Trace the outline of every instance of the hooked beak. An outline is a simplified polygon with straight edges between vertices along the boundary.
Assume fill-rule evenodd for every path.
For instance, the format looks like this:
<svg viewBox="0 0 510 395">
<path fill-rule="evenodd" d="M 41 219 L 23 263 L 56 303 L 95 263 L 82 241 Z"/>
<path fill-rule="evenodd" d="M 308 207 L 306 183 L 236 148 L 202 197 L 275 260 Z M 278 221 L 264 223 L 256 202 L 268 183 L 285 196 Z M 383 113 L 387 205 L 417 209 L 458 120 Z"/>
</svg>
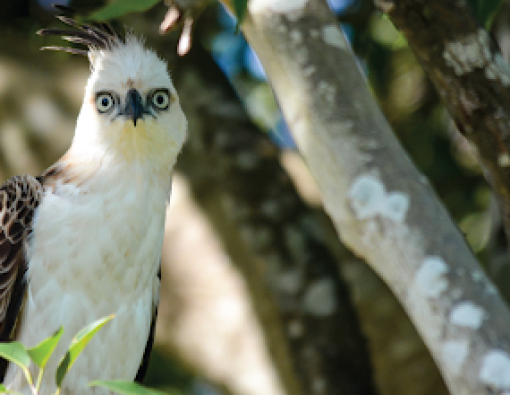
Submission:
<svg viewBox="0 0 510 395">
<path fill-rule="evenodd" d="M 142 118 L 144 112 L 142 98 L 139 93 L 136 89 L 130 89 L 127 94 L 126 99 L 126 106 L 124 112 L 125 115 L 129 116 L 132 120 L 135 127 L 138 119 Z"/>
</svg>

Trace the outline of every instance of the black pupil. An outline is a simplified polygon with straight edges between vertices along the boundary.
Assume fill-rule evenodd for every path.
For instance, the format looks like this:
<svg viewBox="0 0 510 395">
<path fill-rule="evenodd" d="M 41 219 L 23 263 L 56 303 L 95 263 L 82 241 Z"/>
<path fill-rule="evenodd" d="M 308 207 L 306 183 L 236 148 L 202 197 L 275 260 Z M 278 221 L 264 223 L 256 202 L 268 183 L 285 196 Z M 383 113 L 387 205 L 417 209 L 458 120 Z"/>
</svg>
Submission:
<svg viewBox="0 0 510 395">
<path fill-rule="evenodd" d="M 107 107 L 109 103 L 109 98 L 105 97 L 101 100 L 101 103 L 103 107 Z"/>
<path fill-rule="evenodd" d="M 164 99 L 163 95 L 159 94 L 161 95 L 157 95 L 156 100 L 159 105 L 162 105 L 164 101 Z"/>
</svg>

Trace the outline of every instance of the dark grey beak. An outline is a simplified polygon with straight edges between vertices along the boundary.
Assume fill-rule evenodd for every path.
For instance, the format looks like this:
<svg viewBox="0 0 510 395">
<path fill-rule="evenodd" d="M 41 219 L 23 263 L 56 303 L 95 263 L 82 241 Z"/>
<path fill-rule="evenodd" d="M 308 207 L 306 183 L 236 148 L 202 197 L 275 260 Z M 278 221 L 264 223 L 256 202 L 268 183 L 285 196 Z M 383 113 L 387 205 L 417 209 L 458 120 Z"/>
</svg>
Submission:
<svg viewBox="0 0 510 395">
<path fill-rule="evenodd" d="M 142 98 L 138 91 L 135 89 L 130 89 L 127 94 L 126 99 L 126 106 L 124 112 L 125 115 L 130 116 L 133 121 L 135 127 L 136 126 L 137 120 L 143 117 L 144 112 Z"/>
</svg>

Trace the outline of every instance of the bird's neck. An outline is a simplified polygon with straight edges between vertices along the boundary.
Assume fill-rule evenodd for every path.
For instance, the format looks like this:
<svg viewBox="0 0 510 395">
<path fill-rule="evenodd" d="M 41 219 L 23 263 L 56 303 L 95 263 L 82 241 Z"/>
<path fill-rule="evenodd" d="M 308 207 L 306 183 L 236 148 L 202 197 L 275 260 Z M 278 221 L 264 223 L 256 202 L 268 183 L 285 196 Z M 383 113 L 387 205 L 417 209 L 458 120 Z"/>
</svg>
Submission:
<svg viewBox="0 0 510 395">
<path fill-rule="evenodd" d="M 123 155 L 113 152 L 99 145 L 89 146 L 73 143 L 65 155 L 44 173 L 47 185 L 66 184 L 72 184 L 93 192 L 102 193 L 111 189 L 113 185 L 123 185 L 125 189 L 136 189 L 156 194 L 166 201 L 169 195 L 171 187 L 171 176 L 175 159 L 163 162 L 146 160 L 127 160 Z"/>
</svg>

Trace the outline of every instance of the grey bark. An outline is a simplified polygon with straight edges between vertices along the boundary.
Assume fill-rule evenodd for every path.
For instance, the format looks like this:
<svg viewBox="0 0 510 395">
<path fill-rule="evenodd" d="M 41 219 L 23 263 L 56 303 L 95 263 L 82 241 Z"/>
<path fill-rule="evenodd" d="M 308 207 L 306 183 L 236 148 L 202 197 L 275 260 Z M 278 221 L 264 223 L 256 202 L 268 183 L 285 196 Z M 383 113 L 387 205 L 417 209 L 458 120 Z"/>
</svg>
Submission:
<svg viewBox="0 0 510 395">
<path fill-rule="evenodd" d="M 242 25 L 242 30 L 262 61 L 285 117 L 301 151 L 321 191 L 325 208 L 344 242 L 373 267 L 396 294 L 424 339 L 439 367 L 452 394 L 487 394 L 502 393 L 510 389 L 510 355 L 509 312 L 493 285 L 488 280 L 454 224 L 423 175 L 417 171 L 397 141 L 371 95 L 356 63 L 355 58 L 326 4 L 321 1 L 272 1 L 254 0 L 249 3 L 249 15 Z"/>
<path fill-rule="evenodd" d="M 508 240 L 510 240 L 510 138 L 510 114 L 507 109 L 510 98 L 510 70 L 498 47 L 483 27 L 475 20 L 466 1 L 447 2 L 439 0 L 426 1 L 416 0 L 376 0 L 374 4 L 387 14 L 396 27 L 403 33 L 421 65 L 433 84 L 460 131 L 476 146 L 476 153 L 487 180 L 498 199 L 504 225 Z"/>
</svg>

